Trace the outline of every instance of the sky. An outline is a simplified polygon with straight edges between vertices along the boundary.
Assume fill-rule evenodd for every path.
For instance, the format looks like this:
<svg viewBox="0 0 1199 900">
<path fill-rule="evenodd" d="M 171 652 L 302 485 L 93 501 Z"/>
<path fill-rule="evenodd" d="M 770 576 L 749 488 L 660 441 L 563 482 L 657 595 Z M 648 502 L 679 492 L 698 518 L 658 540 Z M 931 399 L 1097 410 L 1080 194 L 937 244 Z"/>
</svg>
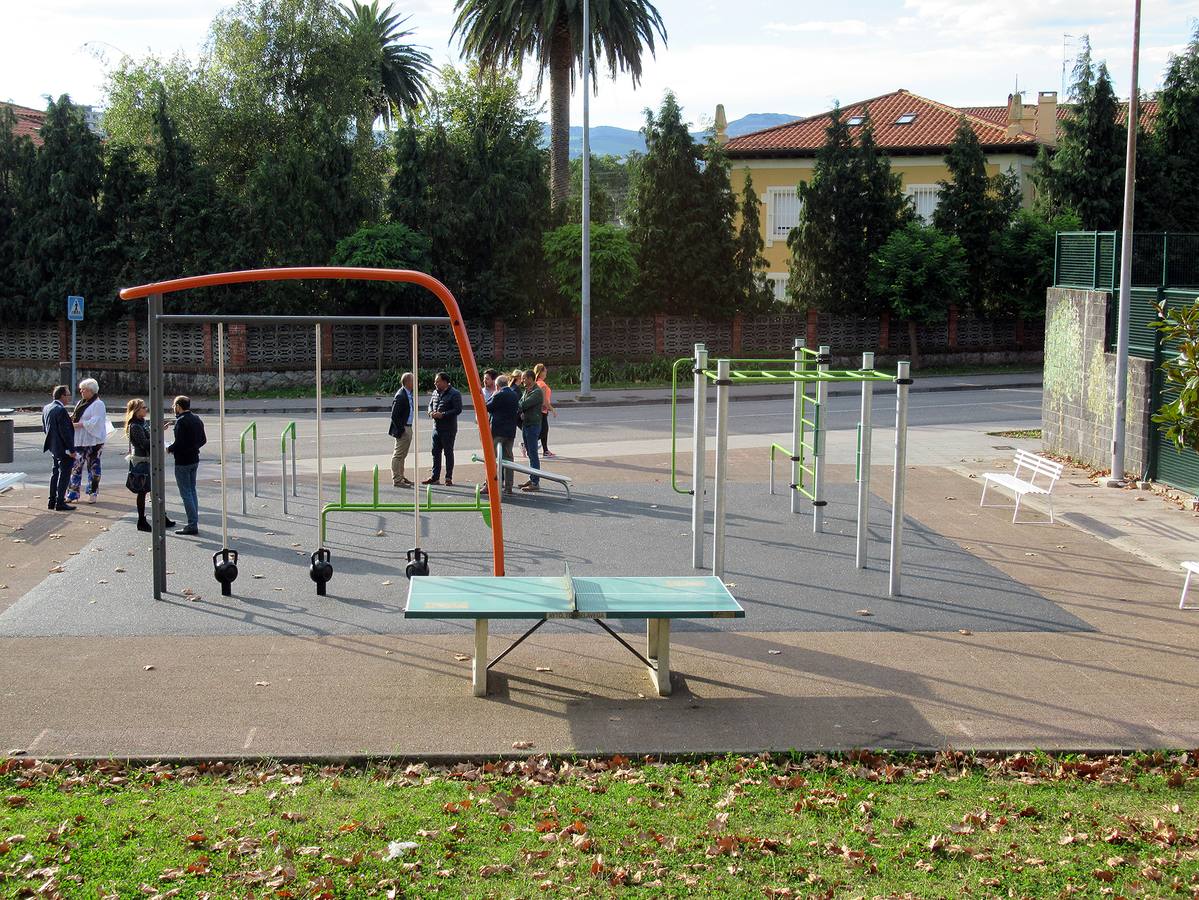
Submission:
<svg viewBox="0 0 1199 900">
<path fill-rule="evenodd" d="M 668 33 L 667 45 L 645 60 L 641 84 L 635 87 L 627 76 L 603 80 L 591 101 L 591 124 L 638 128 L 644 123 L 644 109 L 658 106 L 666 90 L 673 90 L 694 127 L 710 125 L 717 103 L 724 104 L 729 121 L 754 112 L 806 115 L 903 88 L 951 105 L 1002 105 L 1017 87 L 1034 101 L 1038 91 L 1062 90 L 1064 56 L 1071 67 L 1080 35 L 1089 35 L 1096 60 L 1106 60 L 1119 95 L 1128 96 L 1130 82 L 1133 0 L 848 0 L 838 4 L 758 0 L 656 0 Z M 44 109 L 46 96 L 67 93 L 77 102 L 102 106 L 105 71 L 125 56 L 199 54 L 212 18 L 228 0 L 1 0 L 6 27 L 0 41 L 0 99 Z M 1143 0 L 1139 81 L 1143 92 L 1159 89 L 1169 55 L 1182 50 L 1199 25 L 1199 0 Z M 438 65 L 460 62 L 457 40 L 451 41 L 454 0 L 395 0 L 393 8 L 408 16 L 414 42 L 425 47 Z M 581 124 L 582 101 L 577 92 L 572 105 L 572 124 Z"/>
</svg>

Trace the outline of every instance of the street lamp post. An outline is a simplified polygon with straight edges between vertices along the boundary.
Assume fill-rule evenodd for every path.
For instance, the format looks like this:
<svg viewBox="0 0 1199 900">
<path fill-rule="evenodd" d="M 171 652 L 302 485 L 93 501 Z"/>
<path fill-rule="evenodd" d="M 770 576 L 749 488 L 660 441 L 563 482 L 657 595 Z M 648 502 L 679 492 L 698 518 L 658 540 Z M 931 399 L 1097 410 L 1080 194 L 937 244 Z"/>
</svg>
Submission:
<svg viewBox="0 0 1199 900">
<path fill-rule="evenodd" d="M 590 35 L 589 0 L 583 0 L 582 57 L 583 123 L 582 162 L 582 221 L 581 278 L 580 383 L 579 400 L 591 400 L 591 322 L 590 247 L 590 176 L 589 125 Z"/>
</svg>

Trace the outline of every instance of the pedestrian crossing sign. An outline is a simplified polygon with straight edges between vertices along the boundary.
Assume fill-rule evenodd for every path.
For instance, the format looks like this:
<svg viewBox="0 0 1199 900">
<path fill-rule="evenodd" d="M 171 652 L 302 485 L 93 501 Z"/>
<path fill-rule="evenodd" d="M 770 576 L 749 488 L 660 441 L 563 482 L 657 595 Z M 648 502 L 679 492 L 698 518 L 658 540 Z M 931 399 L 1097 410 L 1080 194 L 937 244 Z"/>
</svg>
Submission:
<svg viewBox="0 0 1199 900">
<path fill-rule="evenodd" d="M 82 321 L 84 318 L 84 297 L 80 296 L 69 296 L 67 299 L 67 319 L 70 321 Z"/>
</svg>

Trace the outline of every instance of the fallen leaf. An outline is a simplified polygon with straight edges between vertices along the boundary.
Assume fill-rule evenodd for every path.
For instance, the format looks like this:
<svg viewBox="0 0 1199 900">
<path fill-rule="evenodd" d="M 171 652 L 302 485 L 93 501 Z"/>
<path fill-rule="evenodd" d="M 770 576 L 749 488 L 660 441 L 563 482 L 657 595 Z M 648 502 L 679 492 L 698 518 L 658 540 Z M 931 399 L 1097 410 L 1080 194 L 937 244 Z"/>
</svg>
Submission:
<svg viewBox="0 0 1199 900">
<path fill-rule="evenodd" d="M 155 669 L 155 665 L 144 665 L 143 668 L 144 671 L 151 671 Z"/>
<path fill-rule="evenodd" d="M 392 581 L 390 580 L 386 580 L 382 582 L 383 587 L 384 586 L 388 586 L 392 585 Z"/>
<path fill-rule="evenodd" d="M 969 636 L 973 634 L 972 630 L 966 629 L 959 629 L 959 634 Z"/>
<path fill-rule="evenodd" d="M 268 681 L 256 681 L 254 686 L 270 686 L 271 683 Z"/>
<path fill-rule="evenodd" d="M 388 845 L 388 852 L 384 859 L 387 860 L 392 860 L 401 856 L 408 850 L 415 849 L 419 846 L 416 842 L 408 841 L 391 841 Z"/>
<path fill-rule="evenodd" d="M 543 673 L 551 673 L 553 672 L 552 668 L 543 666 L 537 666 L 535 669 L 536 672 Z"/>
<path fill-rule="evenodd" d="M 470 656 L 458 653 L 454 655 L 456 661 L 468 661 L 472 658 Z"/>
<path fill-rule="evenodd" d="M 781 655 L 782 651 L 780 650 L 775 650 L 771 649 L 773 650 L 768 650 L 768 654 L 771 655 Z"/>
<path fill-rule="evenodd" d="M 512 749 L 522 750 L 534 748 L 534 742 L 525 740 L 520 740 L 512 743 Z"/>
<path fill-rule="evenodd" d="M 875 615 L 868 609 L 860 609 L 855 611 L 856 615 L 864 617 L 869 617 Z"/>
</svg>

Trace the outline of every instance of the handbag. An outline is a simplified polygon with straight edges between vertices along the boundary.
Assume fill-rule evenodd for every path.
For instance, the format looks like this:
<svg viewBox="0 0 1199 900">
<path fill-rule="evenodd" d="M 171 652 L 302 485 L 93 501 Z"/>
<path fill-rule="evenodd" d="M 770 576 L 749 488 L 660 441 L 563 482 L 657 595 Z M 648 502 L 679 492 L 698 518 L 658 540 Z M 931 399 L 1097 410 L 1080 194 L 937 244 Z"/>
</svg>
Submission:
<svg viewBox="0 0 1199 900">
<path fill-rule="evenodd" d="M 131 463 L 129 474 L 127 475 L 126 486 L 131 493 L 138 494 L 149 493 L 151 488 L 151 478 L 149 470 L 149 465 L 145 463 L 135 464 Z"/>
</svg>

